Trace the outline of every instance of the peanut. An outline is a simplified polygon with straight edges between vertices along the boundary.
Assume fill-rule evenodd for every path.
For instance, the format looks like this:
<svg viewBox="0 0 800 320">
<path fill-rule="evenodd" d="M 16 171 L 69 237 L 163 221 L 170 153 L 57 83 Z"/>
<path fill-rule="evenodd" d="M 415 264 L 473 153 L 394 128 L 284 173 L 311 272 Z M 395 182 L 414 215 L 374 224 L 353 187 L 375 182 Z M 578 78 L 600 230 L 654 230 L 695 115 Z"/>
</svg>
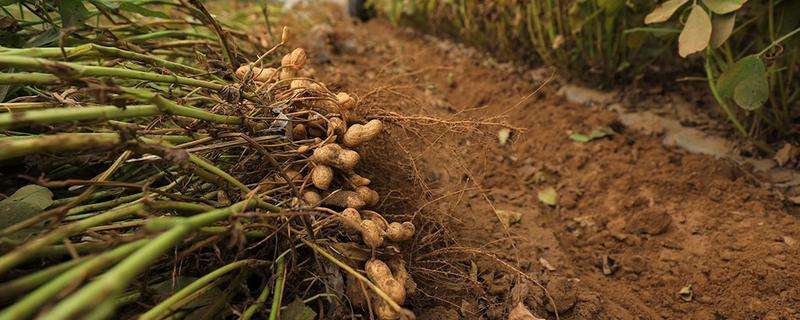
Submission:
<svg viewBox="0 0 800 320">
<path fill-rule="evenodd" d="M 342 208 L 351 208 L 358 209 L 363 208 L 365 204 L 357 192 L 340 190 L 332 193 L 327 197 L 323 200 L 323 204 L 337 207 Z"/>
<path fill-rule="evenodd" d="M 397 242 L 406 241 L 412 239 L 414 235 L 415 231 L 415 226 L 410 222 L 405 222 L 401 223 L 393 222 L 388 225 L 386 233 L 387 238 L 392 241 Z"/>
<path fill-rule="evenodd" d="M 389 267 L 381 260 L 374 259 L 367 262 L 365 266 L 365 270 L 368 277 L 374 283 L 392 299 L 395 303 L 402 304 L 405 300 L 405 291 L 404 286 L 393 276 Z"/>
<path fill-rule="evenodd" d="M 365 186 L 361 186 L 356 189 L 356 192 L 360 195 L 361 199 L 365 202 L 365 204 L 369 206 L 373 206 L 377 205 L 380 199 L 379 194 L 375 191 Z"/>
<path fill-rule="evenodd" d="M 326 165 L 316 165 L 312 170 L 311 175 L 311 179 L 313 184 L 319 189 L 323 190 L 327 190 L 330 186 L 333 179 L 334 174 L 332 168 Z"/>
<path fill-rule="evenodd" d="M 328 144 L 315 149 L 311 159 L 314 163 L 327 165 L 347 171 L 349 171 L 355 167 L 359 160 L 359 155 L 357 152 L 343 148 L 337 144 Z"/>
<path fill-rule="evenodd" d="M 281 64 L 284 68 L 301 69 L 306 64 L 307 58 L 306 52 L 301 48 L 296 48 L 290 53 L 285 55 L 282 59 Z"/>
<path fill-rule="evenodd" d="M 236 71 L 236 76 L 240 79 L 244 79 L 248 72 L 252 67 L 252 80 L 260 82 L 267 82 L 276 78 L 277 69 L 269 67 L 265 68 L 256 67 L 251 65 L 244 65 L 239 67 Z"/>
<path fill-rule="evenodd" d="M 318 192 L 312 190 L 308 190 L 303 193 L 303 197 L 306 202 L 310 205 L 311 205 L 315 206 L 321 202 L 322 198 Z"/>
<path fill-rule="evenodd" d="M 355 124 L 350 127 L 345 134 L 343 140 L 344 144 L 349 147 L 356 147 L 375 138 L 381 131 L 383 126 L 381 120 L 374 119 L 363 125 L 359 124 Z"/>
<path fill-rule="evenodd" d="M 371 220 L 362 220 L 360 223 L 360 228 L 362 236 L 364 243 L 372 249 L 376 249 L 382 245 L 384 241 L 383 232 L 380 227 L 375 221 Z"/>
<path fill-rule="evenodd" d="M 295 124 L 292 129 L 292 137 L 297 140 L 299 140 L 306 139 L 308 135 L 306 129 L 305 125 L 301 123 L 297 124 Z"/>
<path fill-rule="evenodd" d="M 351 208 L 347 208 L 341 212 L 340 220 L 343 225 L 352 231 L 362 231 L 361 224 L 362 220 L 360 214 L 356 209 Z"/>
</svg>

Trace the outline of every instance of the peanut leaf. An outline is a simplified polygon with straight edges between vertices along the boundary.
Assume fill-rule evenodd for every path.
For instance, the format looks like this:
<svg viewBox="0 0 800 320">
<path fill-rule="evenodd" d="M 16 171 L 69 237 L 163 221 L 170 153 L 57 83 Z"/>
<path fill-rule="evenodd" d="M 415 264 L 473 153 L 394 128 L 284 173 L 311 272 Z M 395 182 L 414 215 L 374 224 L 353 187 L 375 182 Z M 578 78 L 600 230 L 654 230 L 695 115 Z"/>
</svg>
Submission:
<svg viewBox="0 0 800 320">
<path fill-rule="evenodd" d="M 722 73 L 717 81 L 718 92 L 722 97 L 732 99 L 742 108 L 748 110 L 755 110 L 762 106 L 769 96 L 769 84 L 768 84 L 766 67 L 763 61 L 756 55 L 750 55 L 743 58 L 728 68 Z"/>
<path fill-rule="evenodd" d="M 679 37 L 679 55 L 682 57 L 686 57 L 691 54 L 704 50 L 708 45 L 710 40 L 712 28 L 710 17 L 703 8 L 698 5 L 693 5 L 693 6 L 685 25 Z"/>
<path fill-rule="evenodd" d="M 316 312 L 312 309 L 306 306 L 302 300 L 296 299 L 291 303 L 282 311 L 281 315 L 281 319 L 288 320 L 313 320 L 316 316 Z"/>
<path fill-rule="evenodd" d="M 0 228 L 4 228 L 32 217 L 48 207 L 52 204 L 52 192 L 47 188 L 37 185 L 26 185 L 15 192 L 7 198 L 0 201 Z"/>
<path fill-rule="evenodd" d="M 712 11 L 717 14 L 724 15 L 732 12 L 737 10 L 742 7 L 747 0 L 703 0 L 703 3 Z"/>
<path fill-rule="evenodd" d="M 666 21 L 683 5 L 689 1 L 687 0 L 669 0 L 664 2 L 651 12 L 645 17 L 645 24 L 659 23 Z"/>
<path fill-rule="evenodd" d="M 735 13 L 724 15 L 715 15 L 712 19 L 712 26 L 711 42 L 712 48 L 717 48 L 721 46 L 731 36 L 735 23 Z"/>
</svg>

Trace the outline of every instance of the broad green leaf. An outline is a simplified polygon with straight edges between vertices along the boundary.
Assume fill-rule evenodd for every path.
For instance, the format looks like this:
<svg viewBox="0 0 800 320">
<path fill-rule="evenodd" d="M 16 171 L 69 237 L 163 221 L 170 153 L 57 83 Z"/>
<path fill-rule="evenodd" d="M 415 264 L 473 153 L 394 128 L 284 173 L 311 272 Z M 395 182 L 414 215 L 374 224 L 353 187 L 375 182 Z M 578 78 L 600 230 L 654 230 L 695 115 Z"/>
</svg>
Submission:
<svg viewBox="0 0 800 320">
<path fill-rule="evenodd" d="M 167 19 L 170 17 L 162 12 L 149 9 L 144 6 L 140 5 L 130 2 L 120 2 L 120 9 L 126 11 L 132 12 L 140 14 L 144 16 L 160 18 Z"/>
<path fill-rule="evenodd" d="M 21 0 L 0 0 L 0 6 L 6 6 L 14 4 L 19 2 Z"/>
<path fill-rule="evenodd" d="M 748 0 L 703 0 L 703 3 L 714 13 L 722 15 L 730 13 L 739 9 Z"/>
<path fill-rule="evenodd" d="M 5 228 L 34 216 L 51 205 L 53 201 L 52 199 L 53 193 L 48 189 L 38 185 L 26 185 L 15 192 L 7 198 L 0 201 L 0 229 Z"/>
<path fill-rule="evenodd" d="M 711 42 L 712 48 L 717 48 L 721 46 L 729 38 L 732 33 L 735 23 L 735 12 L 727 15 L 714 15 L 712 19 L 712 29 Z"/>
<path fill-rule="evenodd" d="M 710 17 L 703 8 L 698 5 L 693 5 L 693 6 L 685 25 L 679 37 L 679 55 L 682 57 L 686 57 L 691 54 L 704 50 L 708 45 L 710 40 L 712 28 Z"/>
<path fill-rule="evenodd" d="M 316 316 L 316 312 L 312 309 L 306 306 L 302 300 L 297 299 L 288 305 L 287 305 L 285 309 L 281 311 L 281 320 L 314 320 Z"/>
<path fill-rule="evenodd" d="M 727 68 L 719 77 L 717 81 L 717 88 L 720 95 L 725 98 L 733 98 L 735 90 L 739 84 L 747 78 L 755 74 L 757 74 L 759 69 L 765 69 L 764 63 L 760 60 L 759 56 L 754 54 L 743 58 Z"/>
<path fill-rule="evenodd" d="M 755 110 L 763 106 L 763 104 L 769 99 L 769 86 L 766 68 L 762 61 L 758 60 L 759 63 L 757 63 L 751 73 L 746 76 L 735 88 L 733 98 L 736 103 L 742 108 L 748 110 Z"/>
<path fill-rule="evenodd" d="M 557 191 L 552 187 L 548 187 L 543 189 L 538 192 L 538 199 L 543 203 L 550 206 L 555 206 L 557 203 Z"/>
<path fill-rule="evenodd" d="M 657 7 L 645 17 L 645 24 L 659 23 L 666 21 L 683 5 L 689 1 L 687 0 L 669 0 L 664 2 Z"/>
</svg>

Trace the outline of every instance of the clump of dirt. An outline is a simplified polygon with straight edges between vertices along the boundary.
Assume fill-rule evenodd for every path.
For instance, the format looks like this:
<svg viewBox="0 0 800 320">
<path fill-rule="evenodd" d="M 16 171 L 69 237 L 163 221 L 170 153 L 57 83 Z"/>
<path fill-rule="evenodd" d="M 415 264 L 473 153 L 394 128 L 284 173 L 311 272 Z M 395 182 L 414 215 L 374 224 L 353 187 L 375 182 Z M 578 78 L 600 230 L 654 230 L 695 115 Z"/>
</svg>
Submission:
<svg viewBox="0 0 800 320">
<path fill-rule="evenodd" d="M 355 93 L 362 104 L 376 109 L 376 117 L 391 123 L 386 145 L 400 146 L 385 158 L 403 159 L 402 164 L 383 164 L 390 186 L 407 185 L 418 194 L 382 189 L 385 194 L 416 201 L 417 207 L 395 207 L 399 210 L 441 214 L 455 245 L 435 252 L 438 265 L 461 266 L 435 279 L 457 279 L 463 287 L 424 279 L 412 301 L 422 319 L 449 317 L 503 319 L 522 301 L 534 317 L 553 319 L 793 319 L 800 317 L 800 271 L 791 267 L 800 263 L 800 223 L 782 207 L 781 200 L 736 164 L 662 146 L 659 137 L 639 134 L 620 125 L 614 113 L 603 108 L 571 104 L 556 96 L 558 85 L 550 83 L 538 94 L 533 94 L 541 84 L 541 75 L 509 64 L 501 64 L 473 50 L 406 30 L 394 29 L 381 20 L 353 26 L 346 22 L 320 27 L 332 44 L 319 47 L 330 60 L 315 66 L 329 87 Z M 613 134 L 584 142 L 571 141 L 570 134 L 590 132 L 599 127 L 613 128 Z M 556 190 L 555 205 L 541 202 L 540 192 L 549 188 Z M 415 263 L 413 253 L 409 271 L 438 274 Z M 347 39 L 348 44 L 335 44 L 338 39 Z M 337 46 L 351 49 L 334 51 Z M 387 151 L 378 146 L 374 152 Z"/>
</svg>

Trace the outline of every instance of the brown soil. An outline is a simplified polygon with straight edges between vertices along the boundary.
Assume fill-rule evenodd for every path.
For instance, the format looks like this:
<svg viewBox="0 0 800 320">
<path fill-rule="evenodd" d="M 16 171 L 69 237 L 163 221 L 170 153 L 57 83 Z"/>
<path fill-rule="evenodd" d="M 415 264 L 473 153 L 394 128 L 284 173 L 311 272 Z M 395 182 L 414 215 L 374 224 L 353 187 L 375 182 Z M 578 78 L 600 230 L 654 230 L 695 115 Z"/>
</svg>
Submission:
<svg viewBox="0 0 800 320">
<path fill-rule="evenodd" d="M 788 213 L 773 192 L 764 188 L 746 171 L 731 163 L 664 147 L 658 137 L 643 135 L 621 127 L 611 110 L 569 104 L 554 95 L 558 85 L 550 84 L 538 95 L 526 99 L 538 86 L 523 69 L 493 63 L 475 52 L 409 31 L 394 29 L 381 20 L 353 27 L 337 26 L 333 34 L 315 28 L 309 50 L 316 62 L 317 76 L 333 87 L 360 95 L 362 104 L 412 116 L 433 116 L 450 122 L 421 124 L 421 131 L 407 126 L 397 130 L 398 141 L 417 141 L 398 154 L 386 154 L 386 159 L 400 161 L 415 174 L 405 178 L 424 190 L 417 200 L 444 213 L 457 241 L 499 257 L 547 287 L 563 319 L 800 319 L 800 224 L 797 217 Z M 476 283 L 469 298 L 445 297 L 436 309 L 416 307 L 419 316 L 427 319 L 488 318 L 502 319 L 516 303 L 524 300 L 534 315 L 555 320 L 551 305 L 538 287 L 520 285 L 518 274 L 475 257 L 477 273 L 469 277 Z M 600 125 L 614 127 L 618 134 L 583 144 L 567 139 L 571 132 L 587 133 Z M 519 130 L 513 130 L 509 142 L 501 146 L 497 139 L 497 115 Z M 558 191 L 558 206 L 542 205 L 536 192 L 550 186 Z M 506 230 L 499 222 L 495 211 L 521 213 L 521 220 Z M 457 122 L 466 119 L 488 122 L 484 124 Z M 422 306 L 433 299 L 415 299 Z M 436 292 L 421 293 L 437 297 Z"/>
</svg>

